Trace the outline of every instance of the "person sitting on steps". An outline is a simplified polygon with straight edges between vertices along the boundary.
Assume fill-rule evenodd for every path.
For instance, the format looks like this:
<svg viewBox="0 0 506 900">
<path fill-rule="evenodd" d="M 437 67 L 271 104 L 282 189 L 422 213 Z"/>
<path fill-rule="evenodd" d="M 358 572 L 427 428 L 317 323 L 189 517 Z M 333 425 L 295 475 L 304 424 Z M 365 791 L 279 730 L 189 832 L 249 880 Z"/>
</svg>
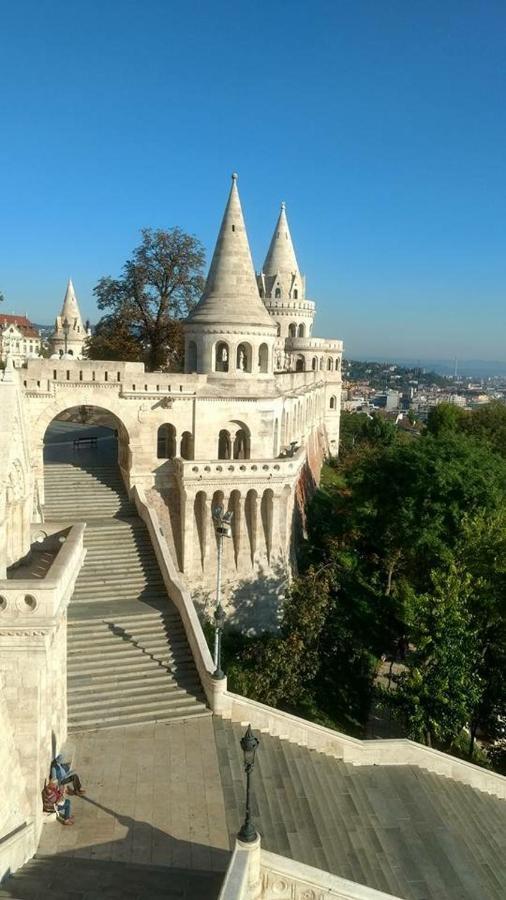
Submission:
<svg viewBox="0 0 506 900">
<path fill-rule="evenodd" d="M 52 762 L 51 764 L 50 775 L 51 779 L 55 779 L 60 786 L 72 783 L 73 787 L 73 791 L 75 795 L 80 796 L 84 794 L 85 792 L 81 785 L 80 779 L 77 773 L 70 769 L 70 764 L 64 762 L 63 754 L 58 754 Z"/>
<path fill-rule="evenodd" d="M 56 812 L 57 820 L 66 826 L 70 826 L 74 824 L 74 820 L 71 816 L 70 800 L 65 798 L 66 786 L 60 787 L 56 778 L 46 783 L 42 792 L 43 808 L 44 812 L 49 813 Z"/>
</svg>

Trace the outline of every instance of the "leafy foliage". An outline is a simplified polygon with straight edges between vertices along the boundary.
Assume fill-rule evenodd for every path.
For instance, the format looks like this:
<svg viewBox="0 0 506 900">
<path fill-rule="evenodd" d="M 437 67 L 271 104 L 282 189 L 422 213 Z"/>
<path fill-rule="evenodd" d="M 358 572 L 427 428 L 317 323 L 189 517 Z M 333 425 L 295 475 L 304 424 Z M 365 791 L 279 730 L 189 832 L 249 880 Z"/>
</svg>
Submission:
<svg viewBox="0 0 506 900">
<path fill-rule="evenodd" d="M 169 230 L 142 229 L 142 241 L 124 265 L 122 274 L 118 279 L 107 276 L 99 280 L 94 290 L 99 308 L 109 312 L 100 322 L 88 345 L 89 355 L 93 358 L 145 360 L 149 369 L 180 367 L 182 355 L 181 329 L 177 323 L 191 311 L 203 289 L 204 250 L 199 240 L 176 227 Z M 123 355 L 111 357 L 115 352 Z"/>
<path fill-rule="evenodd" d="M 505 414 L 502 406 L 491 403 L 491 408 L 470 413 L 442 406 L 422 436 L 408 439 L 366 416 L 343 416 L 344 458 L 324 468 L 321 484 L 307 511 L 307 539 L 298 558 L 302 575 L 294 582 L 281 633 L 247 641 L 235 655 L 232 669 L 237 689 L 273 705 L 308 710 L 317 720 L 327 719 L 355 732 L 367 722 L 379 658 L 402 658 L 403 675 L 394 678 L 398 690 L 390 696 L 410 736 L 461 753 L 464 740 L 470 758 L 479 759 L 474 747 L 476 734 L 493 741 L 506 717 L 506 461 L 500 436 Z"/>
<path fill-rule="evenodd" d="M 432 589 L 428 594 L 412 595 L 412 602 L 407 612 L 407 627 L 414 646 L 407 659 L 407 669 L 399 677 L 395 699 L 398 706 L 403 710 L 410 735 L 420 741 L 425 741 L 430 747 L 435 739 L 440 744 L 448 744 L 458 735 L 469 720 L 473 710 L 480 701 L 483 685 L 476 672 L 478 653 L 470 607 L 472 579 L 468 572 L 459 571 L 453 563 L 445 570 L 431 572 Z"/>
</svg>

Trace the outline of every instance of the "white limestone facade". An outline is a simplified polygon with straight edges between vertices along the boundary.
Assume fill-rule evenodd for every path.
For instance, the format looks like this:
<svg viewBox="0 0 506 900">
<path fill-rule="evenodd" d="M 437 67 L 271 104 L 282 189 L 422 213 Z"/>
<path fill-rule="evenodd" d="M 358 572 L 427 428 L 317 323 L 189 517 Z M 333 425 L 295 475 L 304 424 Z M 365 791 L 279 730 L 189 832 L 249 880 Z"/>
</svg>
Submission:
<svg viewBox="0 0 506 900">
<path fill-rule="evenodd" d="M 30 522 L 44 517 L 44 482 L 43 449 L 46 430 L 56 417 L 109 425 L 117 431 L 119 462 L 127 489 L 141 487 L 156 504 L 177 565 L 201 606 L 213 595 L 216 575 L 216 543 L 210 511 L 218 504 L 233 511 L 232 539 L 224 547 L 224 591 L 229 600 L 229 612 L 241 623 L 242 610 L 248 609 L 248 623 L 273 624 L 283 586 L 290 571 L 294 534 L 303 524 L 303 502 L 318 480 L 323 456 L 338 453 L 342 341 L 317 339 L 311 335 L 314 304 L 305 300 L 305 280 L 299 271 L 283 206 L 261 276 L 255 275 L 235 175 L 232 184 L 202 299 L 185 323 L 186 370 L 183 374 L 147 373 L 141 363 L 107 362 L 79 358 L 86 337 L 71 281 L 52 342 L 61 349 L 63 320 L 67 319 L 73 330 L 67 339 L 67 355 L 29 361 L 16 374 L 27 432 L 23 440 L 27 457 L 26 498 L 22 514 L 14 502 L 13 487 L 1 495 L 9 539 L 3 537 L 0 563 L 5 567 L 26 551 Z M 281 316 L 279 302 L 289 304 Z"/>
</svg>

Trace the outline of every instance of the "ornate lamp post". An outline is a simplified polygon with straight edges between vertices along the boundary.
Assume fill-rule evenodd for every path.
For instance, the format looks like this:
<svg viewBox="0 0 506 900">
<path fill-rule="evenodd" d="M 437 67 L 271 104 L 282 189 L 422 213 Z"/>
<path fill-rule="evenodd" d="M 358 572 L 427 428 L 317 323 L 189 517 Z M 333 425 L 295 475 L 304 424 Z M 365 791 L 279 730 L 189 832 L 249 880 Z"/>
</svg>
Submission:
<svg viewBox="0 0 506 900">
<path fill-rule="evenodd" d="M 64 335 L 64 350 L 65 356 L 67 355 L 68 337 L 70 329 L 70 325 L 66 316 L 62 324 L 62 328 Z"/>
<path fill-rule="evenodd" d="M 245 818 L 238 835 L 239 840 L 248 843 L 254 842 L 257 838 L 257 833 L 251 818 L 250 799 L 250 783 L 251 775 L 254 765 L 256 750 L 259 744 L 259 739 L 253 734 L 250 724 L 240 742 L 244 757 L 244 766 L 246 774 L 246 789 Z"/>
<path fill-rule="evenodd" d="M 217 538 L 217 574 L 216 597 L 216 606 L 214 615 L 215 627 L 214 660 L 215 670 L 213 674 L 214 678 L 219 679 L 223 678 L 224 674 L 221 668 L 221 640 L 225 619 L 225 613 L 221 605 L 221 572 L 222 562 L 223 540 L 226 537 L 231 538 L 232 530 L 231 524 L 233 516 L 233 512 L 229 511 L 225 512 L 222 506 L 218 506 L 213 509 L 212 514 L 213 521 Z"/>
</svg>

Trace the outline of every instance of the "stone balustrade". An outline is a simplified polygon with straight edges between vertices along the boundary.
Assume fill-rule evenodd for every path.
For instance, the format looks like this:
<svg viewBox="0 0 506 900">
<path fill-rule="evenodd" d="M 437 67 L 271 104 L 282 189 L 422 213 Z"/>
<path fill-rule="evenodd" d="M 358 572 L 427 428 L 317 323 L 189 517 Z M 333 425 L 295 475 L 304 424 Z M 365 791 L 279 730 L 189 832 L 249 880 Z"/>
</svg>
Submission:
<svg viewBox="0 0 506 900">
<path fill-rule="evenodd" d="M 146 372 L 143 363 L 113 362 L 90 360 L 66 360 L 29 360 L 22 372 L 22 380 L 25 393 L 31 396 L 53 396 L 57 390 L 68 386 L 73 387 L 93 388 L 101 391 L 105 390 L 129 399 L 142 399 L 147 396 L 172 395 L 195 395 L 199 386 L 206 385 L 207 376 L 194 374 Z"/>
<path fill-rule="evenodd" d="M 136 486 L 131 493 L 139 515 L 147 527 L 164 582 L 169 596 L 179 612 L 196 667 L 205 693 L 211 709 L 218 714 L 221 710 L 221 697 L 226 690 L 226 679 L 217 680 L 212 677 L 215 667 L 193 603 L 183 577 L 177 570 L 169 550 L 166 539 L 160 526 L 158 517 L 152 506 L 148 506 L 143 489 Z"/>
<path fill-rule="evenodd" d="M 72 527 L 44 578 L 16 578 L 0 580 L 0 636 L 8 627 L 25 628 L 41 628 L 52 624 L 52 620 L 58 617 L 70 599 L 80 569 L 86 552 L 83 545 L 85 523 L 79 523 Z"/>
<path fill-rule="evenodd" d="M 289 858 L 266 851 L 261 846 L 261 839 L 259 835 L 254 842 L 247 844 L 237 840 L 223 883 L 218 900 L 402 900 L 400 898 L 348 880 Z"/>
<path fill-rule="evenodd" d="M 204 480 L 221 481 L 229 484 L 238 481 L 280 480 L 285 481 L 298 474 L 306 458 L 305 448 L 301 447 L 291 456 L 282 458 L 254 460 L 250 459 L 187 461 L 180 458 L 174 460 L 174 471 L 185 483 Z"/>
<path fill-rule="evenodd" d="M 317 351 L 339 353 L 343 351 L 343 341 L 312 337 L 291 337 L 287 339 L 287 348 L 294 351 L 298 351 L 313 350 Z"/>
</svg>

